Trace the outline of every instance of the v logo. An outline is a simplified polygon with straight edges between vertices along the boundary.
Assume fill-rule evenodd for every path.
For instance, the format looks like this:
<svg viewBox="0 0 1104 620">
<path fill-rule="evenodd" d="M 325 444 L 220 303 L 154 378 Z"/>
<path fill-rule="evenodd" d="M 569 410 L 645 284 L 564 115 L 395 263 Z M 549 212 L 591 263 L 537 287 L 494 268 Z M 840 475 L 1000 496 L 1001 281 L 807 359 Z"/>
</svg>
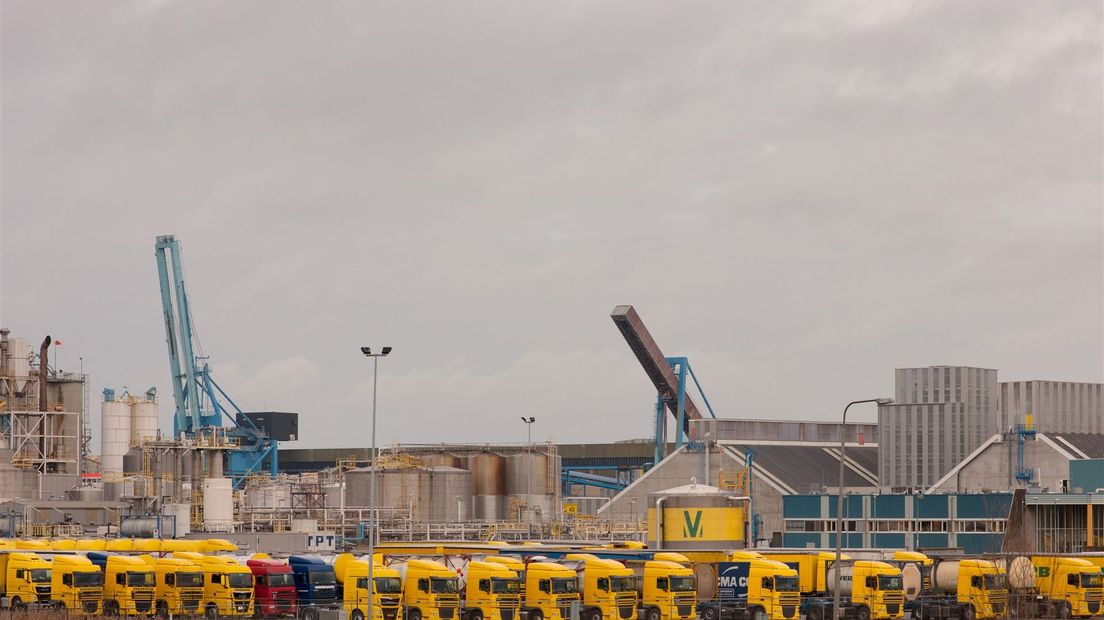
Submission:
<svg viewBox="0 0 1104 620">
<path fill-rule="evenodd" d="M 701 523 L 702 511 L 698 510 L 692 522 L 690 512 L 691 511 L 685 509 L 684 514 L 685 526 L 683 532 L 683 536 L 687 538 L 697 538 L 703 536 L 704 532 L 701 528 Z"/>
</svg>

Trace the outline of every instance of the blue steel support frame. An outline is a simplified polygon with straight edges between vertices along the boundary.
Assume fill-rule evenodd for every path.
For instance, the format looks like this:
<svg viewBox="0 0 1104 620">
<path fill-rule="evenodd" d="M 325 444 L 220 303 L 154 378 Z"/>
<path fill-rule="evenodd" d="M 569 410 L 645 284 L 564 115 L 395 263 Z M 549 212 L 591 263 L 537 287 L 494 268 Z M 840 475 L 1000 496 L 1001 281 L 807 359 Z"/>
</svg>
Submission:
<svg viewBox="0 0 1104 620">
<path fill-rule="evenodd" d="M 708 399 L 697 378 L 687 357 L 679 357 L 665 357 L 666 361 L 676 373 L 678 379 L 677 394 L 676 428 L 675 445 L 676 449 L 681 448 L 688 439 L 688 427 L 685 410 L 687 383 L 686 379 L 689 375 L 697 391 L 703 400 L 710 417 L 717 418 Z M 654 432 L 655 444 L 654 462 L 658 463 L 665 457 L 666 441 L 666 420 L 664 408 L 663 394 L 658 394 L 655 416 L 655 428 Z"/>
</svg>

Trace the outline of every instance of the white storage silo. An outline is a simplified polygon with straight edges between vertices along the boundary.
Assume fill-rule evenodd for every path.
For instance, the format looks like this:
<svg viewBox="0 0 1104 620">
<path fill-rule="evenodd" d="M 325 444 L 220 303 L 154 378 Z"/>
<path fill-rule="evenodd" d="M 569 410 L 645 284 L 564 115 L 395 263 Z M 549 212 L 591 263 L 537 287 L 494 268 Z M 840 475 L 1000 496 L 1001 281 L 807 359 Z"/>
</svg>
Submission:
<svg viewBox="0 0 1104 620">
<path fill-rule="evenodd" d="M 233 523 L 233 492 L 231 479 L 226 478 L 209 478 L 203 481 L 203 519 L 205 530 L 212 532 L 227 532 L 232 531 Z"/>
<path fill-rule="evenodd" d="M 13 388 L 13 392 L 17 394 L 22 393 L 27 383 L 30 372 L 30 364 L 31 348 L 23 338 L 15 337 L 10 339 L 9 349 L 10 353 L 10 370 L 11 376 L 15 379 Z"/>
<path fill-rule="evenodd" d="M 115 399 L 113 390 L 105 389 L 101 410 L 101 471 L 105 474 L 123 474 L 123 457 L 129 451 L 131 435 L 131 407 L 129 402 Z"/>
<path fill-rule="evenodd" d="M 146 399 L 135 399 L 131 404 L 130 410 L 131 422 L 130 446 L 138 446 L 144 441 L 151 441 L 157 439 L 158 427 L 158 405 L 156 400 Z"/>
</svg>

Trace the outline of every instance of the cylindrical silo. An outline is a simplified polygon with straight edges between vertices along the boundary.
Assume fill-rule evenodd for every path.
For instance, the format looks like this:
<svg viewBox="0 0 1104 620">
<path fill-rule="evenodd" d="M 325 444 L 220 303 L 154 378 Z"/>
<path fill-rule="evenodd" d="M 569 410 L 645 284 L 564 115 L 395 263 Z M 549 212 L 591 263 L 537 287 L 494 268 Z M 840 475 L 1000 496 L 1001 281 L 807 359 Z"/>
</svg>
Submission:
<svg viewBox="0 0 1104 620">
<path fill-rule="evenodd" d="M 114 399 L 113 391 L 105 390 L 105 399 L 102 403 L 101 410 L 101 471 L 109 482 L 117 482 L 118 476 L 124 472 L 123 458 L 130 448 L 131 428 L 131 408 L 129 402 Z"/>
<path fill-rule="evenodd" d="M 746 539 L 748 498 L 710 486 L 693 484 L 682 487 L 658 491 L 649 495 L 645 505 L 648 524 L 647 535 L 649 548 L 666 550 L 725 549 L 740 549 L 746 547 Z"/>
<path fill-rule="evenodd" d="M 506 483 L 506 458 L 499 454 L 491 452 L 483 452 L 469 457 L 468 468 L 471 472 L 472 484 L 474 518 L 487 521 L 499 521 L 507 518 L 508 506 Z"/>
<path fill-rule="evenodd" d="M 136 399 L 131 404 L 131 427 L 130 446 L 139 446 L 143 441 L 156 440 L 158 429 L 158 405 L 156 400 L 142 399 Z"/>
<path fill-rule="evenodd" d="M 18 337 L 10 338 L 9 351 L 10 374 L 14 378 L 13 387 L 13 391 L 16 395 L 22 393 L 28 381 L 30 373 L 30 364 L 31 348 L 23 338 Z"/>
<path fill-rule="evenodd" d="M 389 508 L 402 510 L 413 509 L 415 520 L 428 521 L 431 491 L 428 471 L 420 468 L 402 468 L 400 469 L 381 469 L 377 476 L 375 506 L 385 509 Z M 352 469 L 345 472 L 346 488 L 346 508 L 363 508 L 369 506 L 371 467 Z M 389 513 L 381 510 L 381 518 L 388 519 Z"/>
<path fill-rule="evenodd" d="M 227 532 L 232 530 L 233 522 L 233 493 L 231 480 L 226 478 L 209 478 L 203 481 L 203 515 L 204 527 L 210 532 Z"/>
<path fill-rule="evenodd" d="M 557 517 L 561 460 L 559 456 L 534 451 L 511 455 L 507 458 L 506 471 L 507 491 L 510 503 L 520 506 L 527 506 L 529 510 L 523 510 L 520 516 L 528 520 L 549 520 Z"/>
<path fill-rule="evenodd" d="M 435 522 L 445 522 L 454 523 L 468 520 L 472 494 L 471 472 L 460 468 L 444 466 L 438 466 L 429 471 L 430 487 L 430 511 L 429 520 Z"/>
<path fill-rule="evenodd" d="M 455 455 L 443 451 L 439 452 L 435 452 L 422 455 L 418 455 L 426 469 L 433 469 L 440 466 L 459 468 L 463 468 L 463 459 Z"/>
</svg>

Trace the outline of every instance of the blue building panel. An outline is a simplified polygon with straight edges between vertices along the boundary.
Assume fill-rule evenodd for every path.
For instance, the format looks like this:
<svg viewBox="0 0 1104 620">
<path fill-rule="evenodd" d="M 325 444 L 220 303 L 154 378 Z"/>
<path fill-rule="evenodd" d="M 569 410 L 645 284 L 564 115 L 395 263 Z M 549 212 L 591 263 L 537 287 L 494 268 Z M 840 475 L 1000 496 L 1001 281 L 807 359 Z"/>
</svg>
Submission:
<svg viewBox="0 0 1104 620">
<path fill-rule="evenodd" d="M 905 519 L 905 500 L 906 496 L 898 494 L 891 495 L 877 495 L 872 497 L 872 505 L 870 518 L 875 519 Z"/>
<path fill-rule="evenodd" d="M 949 535 L 946 533 L 920 533 L 916 535 L 918 548 L 922 549 L 927 548 L 945 548 L 949 547 Z"/>
<path fill-rule="evenodd" d="M 885 549 L 898 549 L 905 548 L 906 544 L 906 533 L 876 533 L 872 535 L 872 542 L 874 547 Z"/>
<path fill-rule="evenodd" d="M 1071 490 L 1087 493 L 1092 493 L 1098 489 L 1104 488 L 1104 459 L 1079 459 L 1070 461 L 1070 486 Z"/>
<path fill-rule="evenodd" d="M 949 496 L 945 495 L 928 495 L 924 496 L 914 496 L 914 511 L 917 518 L 922 519 L 946 519 L 949 515 L 948 504 Z"/>
<path fill-rule="evenodd" d="M 860 519 L 864 518 L 863 511 L 863 496 L 853 495 L 844 497 L 844 518 L 849 519 Z M 836 519 L 838 499 L 838 495 L 829 495 L 828 517 L 832 519 Z"/>
<path fill-rule="evenodd" d="M 863 534 L 859 533 L 845 533 L 842 546 L 845 548 L 860 548 L 864 547 Z M 828 533 L 828 547 L 833 549 L 836 545 L 836 537 L 835 533 Z"/>
<path fill-rule="evenodd" d="M 1012 500 L 1012 494 L 965 494 L 957 496 L 957 504 L 956 517 L 960 519 L 1007 519 Z"/>
<path fill-rule="evenodd" d="M 792 495 L 788 496 L 783 496 L 783 519 L 818 519 L 822 518 L 821 509 L 822 496 L 818 495 Z"/>
<path fill-rule="evenodd" d="M 967 554 L 978 554 L 995 553 L 1000 552 L 1003 540 L 1003 534 L 997 533 L 959 533 L 957 536 L 957 546 L 962 548 L 963 552 Z"/>
</svg>

